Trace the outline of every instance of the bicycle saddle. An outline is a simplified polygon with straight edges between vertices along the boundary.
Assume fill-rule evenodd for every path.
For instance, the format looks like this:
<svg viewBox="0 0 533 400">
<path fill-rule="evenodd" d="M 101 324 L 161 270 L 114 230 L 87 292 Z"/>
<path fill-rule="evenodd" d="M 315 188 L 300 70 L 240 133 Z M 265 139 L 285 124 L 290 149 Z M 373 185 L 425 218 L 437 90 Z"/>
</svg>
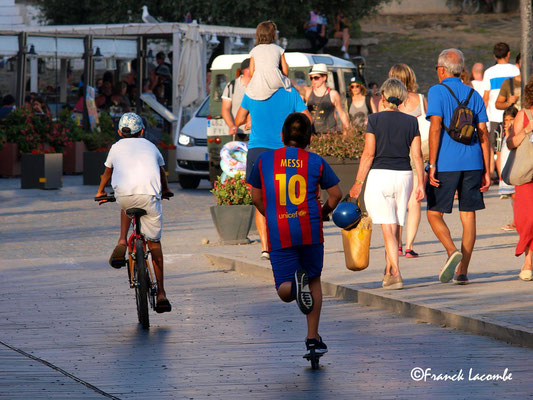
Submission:
<svg viewBox="0 0 533 400">
<path fill-rule="evenodd" d="M 127 216 L 128 215 L 131 218 L 136 217 L 134 216 L 140 217 L 147 214 L 146 210 L 139 208 L 130 208 L 125 211 Z"/>
</svg>

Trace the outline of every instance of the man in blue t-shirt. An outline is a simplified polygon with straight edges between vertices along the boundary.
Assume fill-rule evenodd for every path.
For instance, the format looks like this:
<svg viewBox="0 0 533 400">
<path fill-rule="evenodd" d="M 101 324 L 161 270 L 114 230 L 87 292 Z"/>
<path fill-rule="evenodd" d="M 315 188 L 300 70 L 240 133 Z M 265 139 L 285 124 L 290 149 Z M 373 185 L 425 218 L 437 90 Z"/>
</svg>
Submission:
<svg viewBox="0 0 533 400">
<path fill-rule="evenodd" d="M 454 111 L 459 105 L 451 92 L 462 102 L 467 99 L 472 89 L 461 82 L 459 76 L 464 69 L 464 57 L 462 51 L 455 49 L 441 51 L 436 67 L 439 83 L 429 90 L 427 116 L 430 121 L 429 144 L 429 179 L 426 190 L 427 196 L 427 212 L 428 220 L 437 237 L 444 246 L 448 254 L 448 258 L 439 275 L 440 282 L 447 283 L 453 278 L 453 283 L 464 285 L 468 283 L 467 273 L 476 237 L 476 221 L 475 210 L 485 209 L 482 192 L 487 192 L 490 185 L 489 164 L 489 139 L 486 124 L 488 120 L 483 100 L 477 92 L 473 92 L 467 105 L 472 111 L 477 132 L 469 145 L 454 141 L 444 127 L 449 127 Z M 456 191 L 458 195 L 460 217 L 463 228 L 461 251 L 457 249 L 452 239 L 451 234 L 443 218 L 443 213 L 451 213 Z"/>
<path fill-rule="evenodd" d="M 324 250 L 323 243 L 322 219 L 334 209 L 340 200 L 342 195 L 338 185 L 339 179 L 324 159 L 318 155 L 305 150 L 310 141 L 310 121 L 303 113 L 293 113 L 288 116 L 283 126 L 282 134 L 285 147 L 274 150 L 263 152 L 257 160 L 248 179 L 252 187 L 252 197 L 257 210 L 266 217 L 268 229 L 268 248 L 277 292 L 282 301 L 289 302 L 295 300 L 303 313 L 307 315 L 307 325 L 308 329 L 306 344 L 308 350 L 314 348 L 317 353 L 327 353 L 327 348 L 318 333 L 322 296 L 320 278 L 323 265 Z M 322 207 L 319 200 L 319 188 L 326 190 L 329 197 Z"/>
<path fill-rule="evenodd" d="M 235 123 L 237 127 L 245 123 L 248 114 L 250 114 L 251 120 L 251 131 L 248 146 L 246 174 L 247 181 L 255 161 L 262 152 L 283 147 L 281 139 L 281 132 L 283 124 L 287 116 L 294 112 L 303 112 L 311 121 L 311 116 L 307 108 L 299 94 L 295 89 L 287 90 L 280 88 L 269 98 L 265 100 L 254 100 L 250 98 L 245 94 L 240 107 L 235 118 Z M 265 219 L 256 209 L 255 220 L 261 243 L 262 259 L 269 259 L 269 254 L 267 249 L 266 226 Z"/>
</svg>

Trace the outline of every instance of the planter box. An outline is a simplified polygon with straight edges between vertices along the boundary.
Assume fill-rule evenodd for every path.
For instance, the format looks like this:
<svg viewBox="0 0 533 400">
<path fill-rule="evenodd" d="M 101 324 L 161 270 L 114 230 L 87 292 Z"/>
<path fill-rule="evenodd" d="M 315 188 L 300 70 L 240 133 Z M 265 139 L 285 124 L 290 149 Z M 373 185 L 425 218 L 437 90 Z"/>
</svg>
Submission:
<svg viewBox="0 0 533 400">
<path fill-rule="evenodd" d="M 62 187 L 63 161 L 63 154 L 59 153 L 52 153 L 48 154 L 22 154 L 21 159 L 21 189 L 28 189 L 35 188 L 44 189 L 57 189 Z"/>
<path fill-rule="evenodd" d="M 168 182 L 179 182 L 178 175 L 175 169 L 177 160 L 177 153 L 176 149 L 162 149 L 160 150 L 165 162 L 165 167 L 167 174 L 167 178 Z"/>
<path fill-rule="evenodd" d="M 104 162 L 106 161 L 108 153 L 107 151 L 103 152 L 94 152 L 91 151 L 83 153 L 83 185 L 100 185 L 101 177 L 105 170 Z"/>
<path fill-rule="evenodd" d="M 249 244 L 250 240 L 247 237 L 251 226 L 255 209 L 253 205 L 216 205 L 210 207 L 211 215 L 222 244 Z"/>
<path fill-rule="evenodd" d="M 332 168 L 335 173 L 340 180 L 339 185 L 343 195 L 343 197 L 348 194 L 355 181 L 359 166 L 359 159 L 353 159 L 343 160 L 328 156 L 325 156 L 324 159 Z M 362 211 L 366 213 L 366 208 L 364 204 L 364 192 L 366 185 L 366 178 L 365 180 L 359 200 L 359 204 Z M 324 202 L 327 198 L 327 192 L 322 190 L 321 198 Z"/>
<path fill-rule="evenodd" d="M 76 142 L 72 142 L 66 146 L 63 152 L 63 172 L 66 174 L 79 174 L 83 172 L 83 153 L 87 151 L 85 143 L 81 141 Z"/>
<path fill-rule="evenodd" d="M 18 145 L 11 143 L 5 143 L 0 151 L 0 175 L 12 177 L 13 176 L 19 176 L 21 171 L 19 154 L 18 153 Z"/>
</svg>

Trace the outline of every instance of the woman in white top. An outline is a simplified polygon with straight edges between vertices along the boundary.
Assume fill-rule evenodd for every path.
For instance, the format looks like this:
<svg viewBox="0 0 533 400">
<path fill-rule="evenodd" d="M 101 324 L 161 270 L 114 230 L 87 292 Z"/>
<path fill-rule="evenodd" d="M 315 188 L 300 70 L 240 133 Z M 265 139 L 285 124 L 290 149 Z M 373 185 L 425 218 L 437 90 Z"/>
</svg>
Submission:
<svg viewBox="0 0 533 400">
<path fill-rule="evenodd" d="M 427 109 L 427 101 L 423 95 L 416 92 L 418 87 L 414 71 L 407 64 L 396 64 L 389 70 L 389 78 L 397 78 L 404 84 L 408 92 L 407 97 L 403 103 L 398 107 L 399 111 L 413 116 L 417 118 L 423 114 L 425 118 L 425 112 Z M 415 192 L 413 191 L 409 199 L 408 206 L 408 214 L 407 218 L 405 256 L 408 258 L 415 258 L 419 256 L 413 249 L 414 242 L 420 222 L 421 216 L 421 200 L 416 200 Z M 398 254 L 403 256 L 402 239 L 402 227 L 400 226 L 397 232 L 399 245 Z M 427 137 L 425 133 L 429 134 L 429 126 L 427 126 L 427 132 L 423 132 L 425 127 L 420 126 L 420 119 L 419 121 L 419 128 L 423 147 L 424 141 Z M 413 187 L 417 187 L 417 174 L 412 161 L 411 163 L 413 170 Z"/>
<path fill-rule="evenodd" d="M 274 43 L 277 36 L 277 25 L 272 21 L 264 21 L 259 24 L 256 29 L 256 45 L 250 53 L 250 70 L 252 77 L 245 94 L 253 100 L 265 100 L 272 96 L 278 89 L 283 88 L 290 91 L 291 83 L 288 77 L 288 67 L 284 55 L 284 49 Z"/>
</svg>

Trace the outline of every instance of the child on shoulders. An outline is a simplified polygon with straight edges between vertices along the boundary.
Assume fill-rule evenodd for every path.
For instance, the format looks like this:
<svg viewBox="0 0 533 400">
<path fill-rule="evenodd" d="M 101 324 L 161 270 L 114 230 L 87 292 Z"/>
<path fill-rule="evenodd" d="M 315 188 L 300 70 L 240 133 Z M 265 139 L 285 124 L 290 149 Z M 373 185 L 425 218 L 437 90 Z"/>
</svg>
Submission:
<svg viewBox="0 0 533 400">
<path fill-rule="evenodd" d="M 272 96 L 278 89 L 283 88 L 290 91 L 291 83 L 288 77 L 288 67 L 284 55 L 284 49 L 274 43 L 277 38 L 277 25 L 272 21 L 264 21 L 259 24 L 256 29 L 256 45 L 250 53 L 250 72 L 252 76 L 251 80 L 247 87 L 246 93 L 252 100 L 265 100 Z"/>
</svg>

